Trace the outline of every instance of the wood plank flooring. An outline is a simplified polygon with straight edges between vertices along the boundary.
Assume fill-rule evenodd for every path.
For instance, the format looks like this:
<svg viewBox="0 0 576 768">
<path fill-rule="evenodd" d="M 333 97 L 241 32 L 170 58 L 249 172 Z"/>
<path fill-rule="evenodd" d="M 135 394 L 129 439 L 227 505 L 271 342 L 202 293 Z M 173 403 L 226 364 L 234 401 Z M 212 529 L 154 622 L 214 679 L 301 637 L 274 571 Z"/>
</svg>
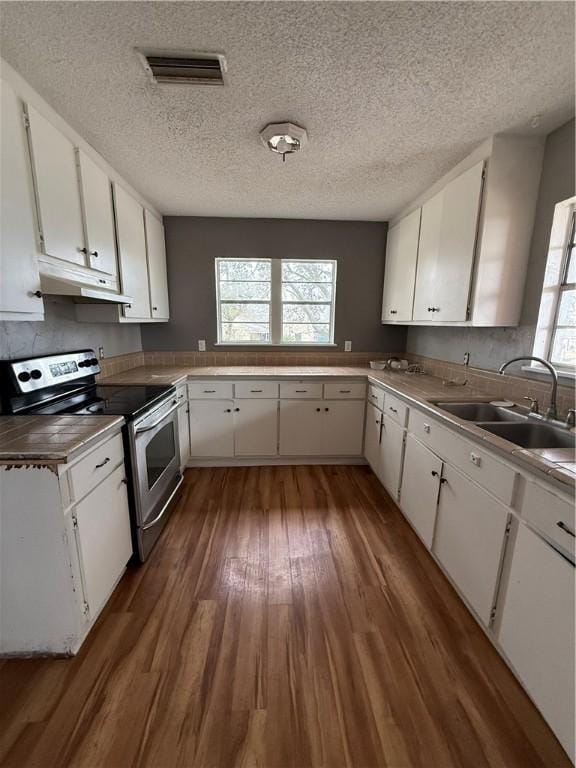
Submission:
<svg viewBox="0 0 576 768">
<path fill-rule="evenodd" d="M 147 565 L 126 574 L 77 658 L 0 661 L 0 765 L 21 768 L 63 768 L 189 767 L 334 768 L 453 768 L 551 768 L 571 765 L 557 741 L 368 468 L 315 466 L 188 470 L 181 502 Z"/>
</svg>

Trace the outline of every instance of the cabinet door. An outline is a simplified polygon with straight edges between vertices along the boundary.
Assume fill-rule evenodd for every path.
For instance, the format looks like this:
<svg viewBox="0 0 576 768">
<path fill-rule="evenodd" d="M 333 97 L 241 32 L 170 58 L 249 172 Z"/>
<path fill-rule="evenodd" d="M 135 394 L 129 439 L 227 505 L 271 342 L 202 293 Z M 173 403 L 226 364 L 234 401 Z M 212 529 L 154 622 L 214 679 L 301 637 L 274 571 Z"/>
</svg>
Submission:
<svg viewBox="0 0 576 768">
<path fill-rule="evenodd" d="M 399 222 L 388 231 L 387 242 L 383 294 L 382 322 L 397 321 L 407 321 L 412 319 L 412 315 L 420 225 L 421 209 L 417 209 Z"/>
<path fill-rule="evenodd" d="M 132 304 L 124 306 L 124 317 L 138 319 L 150 319 L 151 313 L 143 207 L 121 187 L 116 182 L 113 186 L 116 214 L 118 241 L 118 253 L 122 282 L 122 292 L 133 299 Z"/>
<path fill-rule="evenodd" d="M 414 320 L 445 322 L 466 320 L 470 293 L 481 199 L 484 165 L 482 161 L 446 185 L 442 191 L 423 206 L 414 309 Z"/>
<path fill-rule="evenodd" d="M 574 747 L 575 697 L 575 667 L 574 663 L 575 645 L 575 580 L 574 566 L 526 526 L 520 523 L 513 552 L 509 577 L 504 597 L 498 639 L 505 653 L 531 696 L 573 761 L 575 757 Z"/>
<path fill-rule="evenodd" d="M 278 406 L 276 400 L 256 399 L 243 399 L 234 401 L 234 430 L 235 456 L 275 456 L 277 452 L 278 424 Z"/>
<path fill-rule="evenodd" d="M 398 500 L 402 470 L 403 457 L 404 451 L 404 429 L 388 417 L 383 416 L 380 450 L 381 481 L 388 492 L 393 499 Z"/>
<path fill-rule="evenodd" d="M 169 308 L 165 240 L 165 234 L 163 225 L 156 217 L 147 210 L 144 211 L 145 219 L 146 236 L 152 317 L 159 319 L 169 319 Z"/>
<path fill-rule="evenodd" d="M 43 299 L 34 295 L 40 288 L 37 260 L 36 234 L 34 214 L 34 200 L 22 102 L 6 82 L 2 81 L 0 91 L 1 99 L 0 122 L 0 186 L 1 190 L 0 201 L 0 313 L 15 313 L 3 319 L 29 319 L 29 315 L 43 313 Z"/>
<path fill-rule="evenodd" d="M 126 566 L 132 554 L 132 546 L 128 502 L 125 480 L 125 469 L 122 465 L 110 475 L 76 506 L 75 512 L 83 582 L 90 618 L 94 618 L 103 606 Z"/>
<path fill-rule="evenodd" d="M 85 228 L 89 264 L 91 268 L 105 273 L 109 275 L 116 276 L 118 272 L 116 255 L 112 195 L 111 183 L 106 173 L 83 152 L 77 149 L 77 160 Z"/>
<path fill-rule="evenodd" d="M 192 457 L 205 458 L 232 457 L 234 454 L 233 401 L 213 401 L 189 401 L 190 433 L 190 448 Z"/>
<path fill-rule="evenodd" d="M 507 524 L 510 516 L 507 509 L 497 502 L 477 485 L 448 465 L 444 465 L 433 547 L 433 551 L 484 624 L 489 625 L 505 541 Z"/>
<path fill-rule="evenodd" d="M 32 154 L 37 196 L 37 201 L 42 238 L 41 245 L 44 253 L 67 262 L 85 266 L 86 262 L 81 207 L 74 146 L 63 134 L 31 106 L 28 106 Z"/>
<path fill-rule="evenodd" d="M 442 474 L 443 465 L 442 460 L 431 451 L 416 440 L 413 435 L 408 434 L 406 440 L 400 499 L 400 509 L 410 522 L 428 549 L 432 546 L 436 518 L 440 479 Z"/>
<path fill-rule="evenodd" d="M 301 400 L 282 400 L 280 404 L 279 439 L 280 456 L 309 456 L 322 455 L 324 446 L 323 433 L 324 401 L 318 400 L 307 401 Z"/>
<path fill-rule="evenodd" d="M 324 418 L 322 455 L 329 456 L 361 456 L 363 438 L 365 405 L 364 401 L 327 401 L 323 403 Z"/>
<path fill-rule="evenodd" d="M 380 447 L 382 412 L 368 402 L 366 409 L 364 447 L 364 455 L 376 475 L 379 477 Z"/>
<path fill-rule="evenodd" d="M 186 403 L 178 409 L 178 433 L 179 441 L 180 463 L 181 468 L 185 467 L 190 457 L 190 425 L 188 409 L 188 403 Z"/>
</svg>

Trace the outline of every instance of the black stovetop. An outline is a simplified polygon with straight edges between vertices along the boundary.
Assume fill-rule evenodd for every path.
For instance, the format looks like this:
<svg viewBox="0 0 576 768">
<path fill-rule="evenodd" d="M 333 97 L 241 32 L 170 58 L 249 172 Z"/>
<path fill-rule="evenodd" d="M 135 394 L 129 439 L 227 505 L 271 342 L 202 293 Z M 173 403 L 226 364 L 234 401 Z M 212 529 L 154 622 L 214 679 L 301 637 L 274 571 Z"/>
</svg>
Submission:
<svg viewBox="0 0 576 768">
<path fill-rule="evenodd" d="M 130 420 L 136 419 L 166 397 L 171 391 L 175 391 L 174 386 L 112 385 L 93 385 L 62 398 L 32 409 L 28 413 L 46 415 L 67 414 L 90 415 L 120 415 Z"/>
</svg>

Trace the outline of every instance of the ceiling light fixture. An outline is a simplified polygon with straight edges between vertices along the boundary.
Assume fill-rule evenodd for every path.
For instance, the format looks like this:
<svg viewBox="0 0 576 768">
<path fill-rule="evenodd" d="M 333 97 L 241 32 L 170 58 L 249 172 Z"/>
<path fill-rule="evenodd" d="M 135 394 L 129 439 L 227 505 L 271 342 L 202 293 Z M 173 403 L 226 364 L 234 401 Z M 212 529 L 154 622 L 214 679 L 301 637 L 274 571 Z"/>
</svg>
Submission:
<svg viewBox="0 0 576 768">
<path fill-rule="evenodd" d="M 284 163 L 287 155 L 294 153 L 300 150 L 307 142 L 307 134 L 306 129 L 291 122 L 285 122 L 283 123 L 275 123 L 266 125 L 260 132 L 260 136 L 264 144 L 273 152 L 281 155 Z"/>
</svg>

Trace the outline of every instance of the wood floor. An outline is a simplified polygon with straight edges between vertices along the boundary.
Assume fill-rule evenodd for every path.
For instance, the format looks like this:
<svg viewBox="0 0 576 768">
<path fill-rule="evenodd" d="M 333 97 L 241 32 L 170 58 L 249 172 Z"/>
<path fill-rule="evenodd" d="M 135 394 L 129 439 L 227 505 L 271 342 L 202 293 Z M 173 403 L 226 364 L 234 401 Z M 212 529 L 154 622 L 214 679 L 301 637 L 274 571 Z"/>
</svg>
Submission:
<svg viewBox="0 0 576 768">
<path fill-rule="evenodd" d="M 571 765 L 557 741 L 369 470 L 364 467 L 270 467 L 188 470 L 182 500 L 147 565 L 128 571 L 79 655 L 75 659 L 0 661 L 0 765 L 20 768 L 85 767 L 125 768 L 129 766 L 214 768 L 231 766 L 353 768 L 451 767 L 546 768 Z"/>
</svg>

